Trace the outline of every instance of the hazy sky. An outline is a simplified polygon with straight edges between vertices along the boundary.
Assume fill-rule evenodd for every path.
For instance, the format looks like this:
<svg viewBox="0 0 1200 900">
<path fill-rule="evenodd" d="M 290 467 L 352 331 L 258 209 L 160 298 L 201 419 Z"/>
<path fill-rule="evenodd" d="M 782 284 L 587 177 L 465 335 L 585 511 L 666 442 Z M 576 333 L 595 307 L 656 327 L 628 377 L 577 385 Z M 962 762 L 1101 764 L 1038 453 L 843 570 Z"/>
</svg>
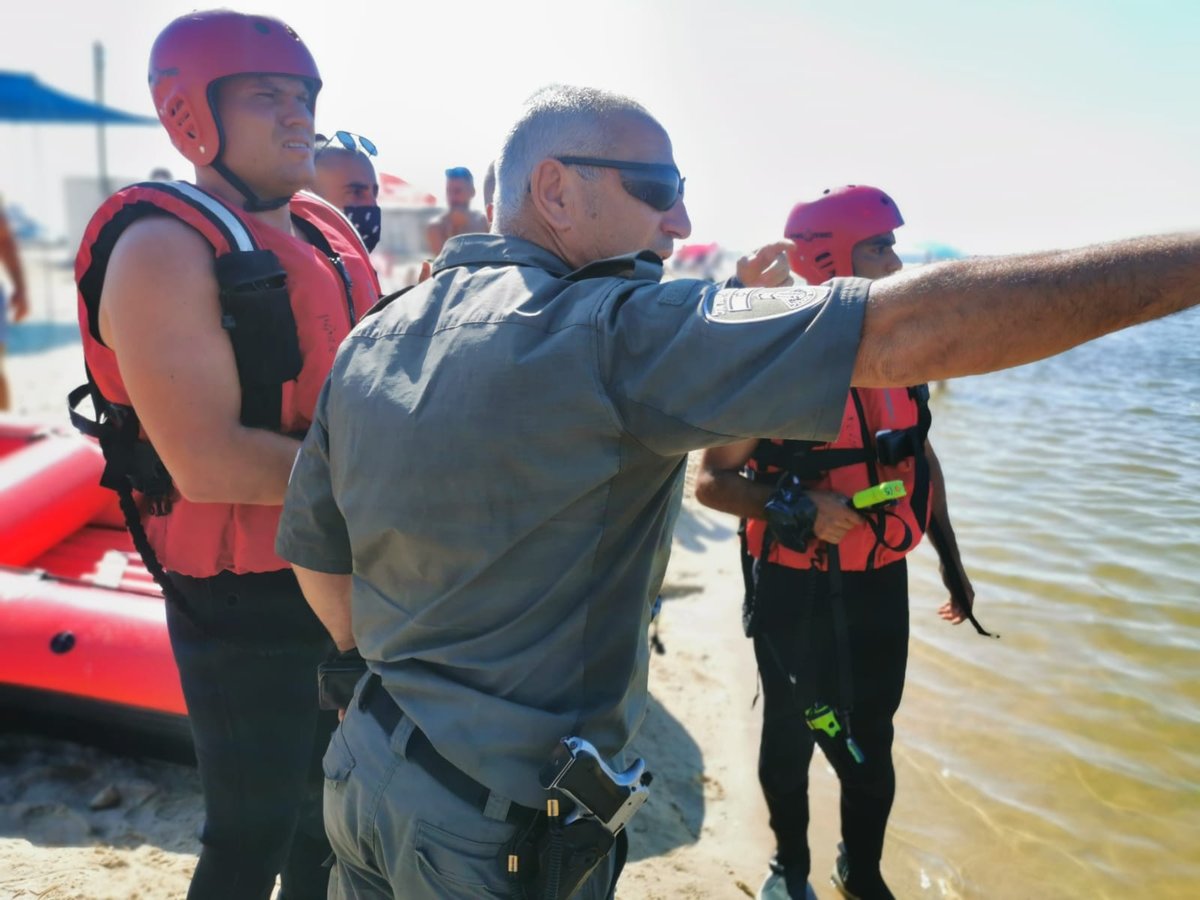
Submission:
<svg viewBox="0 0 1200 900">
<path fill-rule="evenodd" d="M 380 167 L 440 195 L 446 166 L 467 165 L 481 174 L 521 100 L 547 81 L 591 84 L 633 95 L 655 113 L 673 136 L 676 159 L 687 178 L 693 238 L 744 249 L 778 235 L 791 204 L 828 186 L 853 182 L 876 184 L 894 195 L 908 222 L 900 241 L 941 240 L 980 254 L 1061 246 L 1200 225 L 1200 3 L 1189 0 L 1015 0 L 1011 2 L 763 0 L 729 3 L 640 0 L 382 3 L 261 0 L 239 8 L 281 16 L 299 32 L 314 53 L 325 81 L 317 112 L 317 130 L 349 129 L 370 136 L 381 148 Z M 31 72 L 60 90 L 91 96 L 93 43 L 101 40 L 107 55 L 106 100 L 116 107 L 153 115 L 145 78 L 149 47 L 163 24 L 196 4 L 171 0 L 44 1 L 6 4 L 0 28 L 0 67 Z M 95 171 L 94 128 L 0 124 L 0 192 L 60 231 L 63 218 L 61 178 Z M 114 176 L 143 179 L 155 165 L 191 175 L 160 128 L 109 128 L 109 169 Z"/>
</svg>

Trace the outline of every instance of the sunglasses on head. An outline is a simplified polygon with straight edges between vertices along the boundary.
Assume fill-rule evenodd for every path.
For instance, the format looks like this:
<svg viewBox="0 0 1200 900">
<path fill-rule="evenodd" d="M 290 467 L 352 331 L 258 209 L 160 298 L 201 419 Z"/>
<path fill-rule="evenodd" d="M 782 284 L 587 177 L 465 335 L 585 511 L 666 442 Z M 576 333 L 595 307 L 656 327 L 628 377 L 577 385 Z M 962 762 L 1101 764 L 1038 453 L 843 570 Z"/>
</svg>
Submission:
<svg viewBox="0 0 1200 900">
<path fill-rule="evenodd" d="M 335 140 L 345 149 L 352 152 L 362 152 L 369 156 L 377 156 L 377 149 L 375 144 L 365 137 L 343 130 L 338 130 L 331 138 L 321 134 L 315 135 L 316 147 L 316 152 L 319 153 L 331 146 Z"/>
<path fill-rule="evenodd" d="M 675 166 L 670 164 L 623 161 L 600 158 L 573 156 L 554 157 L 564 165 L 601 167 L 619 170 L 622 186 L 628 194 L 657 210 L 665 212 L 671 209 L 683 198 L 686 180 Z"/>
</svg>

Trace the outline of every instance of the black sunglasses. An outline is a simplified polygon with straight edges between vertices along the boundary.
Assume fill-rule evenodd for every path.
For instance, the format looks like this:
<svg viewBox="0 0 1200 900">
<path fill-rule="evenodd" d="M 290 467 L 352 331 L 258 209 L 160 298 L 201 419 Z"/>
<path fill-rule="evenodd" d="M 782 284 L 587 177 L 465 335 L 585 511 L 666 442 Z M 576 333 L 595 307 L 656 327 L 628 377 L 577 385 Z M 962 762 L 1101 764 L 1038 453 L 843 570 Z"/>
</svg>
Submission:
<svg viewBox="0 0 1200 900">
<path fill-rule="evenodd" d="M 315 135 L 317 154 L 328 148 L 336 139 L 344 149 L 354 152 L 362 151 L 369 156 L 377 156 L 377 149 L 375 144 L 365 137 L 343 130 L 339 130 L 334 133 L 333 137 L 327 137 L 322 134 Z"/>
<path fill-rule="evenodd" d="M 659 163 L 646 163 L 577 156 L 554 157 L 563 165 L 590 166 L 615 169 L 621 172 L 621 182 L 627 194 L 664 213 L 674 207 L 684 197 L 685 179 L 674 165 Z"/>
</svg>

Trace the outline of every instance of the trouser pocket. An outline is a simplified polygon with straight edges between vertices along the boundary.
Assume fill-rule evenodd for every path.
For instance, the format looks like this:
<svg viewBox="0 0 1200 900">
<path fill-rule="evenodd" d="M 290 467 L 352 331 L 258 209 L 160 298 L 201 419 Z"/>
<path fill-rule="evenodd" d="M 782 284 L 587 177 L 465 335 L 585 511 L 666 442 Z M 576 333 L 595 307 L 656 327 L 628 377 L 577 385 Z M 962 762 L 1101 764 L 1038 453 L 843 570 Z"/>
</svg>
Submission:
<svg viewBox="0 0 1200 900">
<path fill-rule="evenodd" d="M 488 839 L 486 835 L 467 837 L 423 821 L 418 824 L 415 843 L 417 873 L 430 895 L 449 900 L 473 900 L 484 897 L 505 898 L 511 896 L 503 859 L 508 842 Z M 469 830 L 469 823 L 464 823 L 455 830 Z"/>
</svg>

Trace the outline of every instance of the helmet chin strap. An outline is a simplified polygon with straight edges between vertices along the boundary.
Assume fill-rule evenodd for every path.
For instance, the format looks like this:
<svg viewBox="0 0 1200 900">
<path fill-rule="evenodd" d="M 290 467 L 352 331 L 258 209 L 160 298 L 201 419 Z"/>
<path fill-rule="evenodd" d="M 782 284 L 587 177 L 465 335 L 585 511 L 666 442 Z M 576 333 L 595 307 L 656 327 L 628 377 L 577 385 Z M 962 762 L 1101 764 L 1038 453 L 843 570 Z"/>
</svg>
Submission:
<svg viewBox="0 0 1200 900">
<path fill-rule="evenodd" d="M 252 213 L 276 210 L 288 204 L 291 199 L 290 195 L 286 197 L 265 200 L 258 197 L 241 178 L 234 173 L 218 158 L 211 163 L 212 168 L 216 171 L 245 198 L 243 205 L 244 210 Z"/>
</svg>

